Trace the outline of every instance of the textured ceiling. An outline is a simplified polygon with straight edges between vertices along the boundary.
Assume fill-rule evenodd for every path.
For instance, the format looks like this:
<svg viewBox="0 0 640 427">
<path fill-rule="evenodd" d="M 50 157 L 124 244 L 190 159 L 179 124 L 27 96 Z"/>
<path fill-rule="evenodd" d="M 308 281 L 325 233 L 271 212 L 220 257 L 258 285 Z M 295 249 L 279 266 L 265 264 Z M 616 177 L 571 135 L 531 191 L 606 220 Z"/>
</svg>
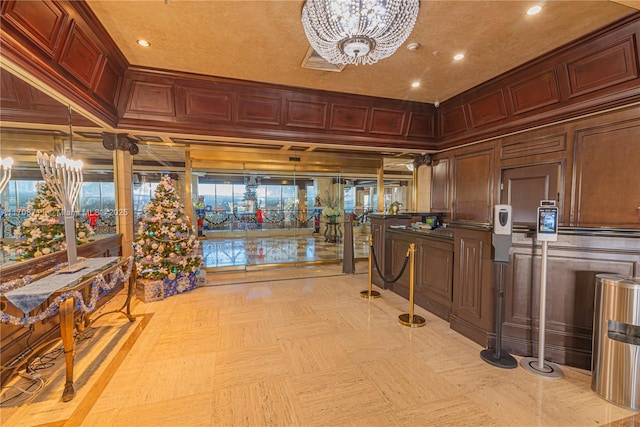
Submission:
<svg viewBox="0 0 640 427">
<path fill-rule="evenodd" d="M 525 12 L 536 1 L 422 1 L 416 25 L 407 42 L 392 56 L 373 65 L 348 66 L 340 73 L 307 69 L 300 67 L 310 47 L 300 21 L 303 1 L 227 1 L 149 0 L 143 1 L 89 0 L 88 4 L 132 65 L 174 70 L 216 76 L 333 91 L 433 103 L 446 100 L 477 85 L 635 11 L 636 1 L 545 1 L 542 13 L 528 17 Z M 140 38 L 151 42 L 151 48 L 141 48 L 135 43 Z M 406 44 L 418 42 L 422 46 L 416 51 L 406 50 Z M 455 53 L 465 53 L 463 61 L 452 60 Z M 421 81 L 421 87 L 414 89 L 410 87 L 413 81 Z"/>
</svg>

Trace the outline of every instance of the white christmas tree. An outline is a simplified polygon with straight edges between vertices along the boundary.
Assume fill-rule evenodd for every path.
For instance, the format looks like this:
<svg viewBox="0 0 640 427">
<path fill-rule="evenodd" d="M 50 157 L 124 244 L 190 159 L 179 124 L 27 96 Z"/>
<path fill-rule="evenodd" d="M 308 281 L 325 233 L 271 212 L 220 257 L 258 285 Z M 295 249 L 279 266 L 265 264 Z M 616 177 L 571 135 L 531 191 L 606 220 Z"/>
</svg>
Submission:
<svg viewBox="0 0 640 427">
<path fill-rule="evenodd" d="M 37 257 L 66 249 L 65 229 L 60 217 L 63 211 L 47 184 L 40 182 L 37 186 L 37 193 L 35 199 L 27 203 L 28 218 L 23 221 L 21 225 L 14 230 L 15 244 L 5 248 L 11 255 L 20 260 Z M 90 235 L 94 235 L 94 229 L 88 224 L 81 224 L 76 220 L 76 238 L 78 244 L 88 243 Z"/>
<path fill-rule="evenodd" d="M 144 208 L 145 215 L 140 219 L 138 226 L 138 236 L 134 246 L 137 270 L 139 277 L 146 279 L 166 279 L 173 280 L 182 273 L 198 273 L 203 260 L 195 253 L 199 244 L 194 229 L 190 227 L 188 218 L 185 213 L 185 209 L 174 187 L 172 179 L 167 175 L 163 175 L 156 189 L 154 197 Z"/>
</svg>

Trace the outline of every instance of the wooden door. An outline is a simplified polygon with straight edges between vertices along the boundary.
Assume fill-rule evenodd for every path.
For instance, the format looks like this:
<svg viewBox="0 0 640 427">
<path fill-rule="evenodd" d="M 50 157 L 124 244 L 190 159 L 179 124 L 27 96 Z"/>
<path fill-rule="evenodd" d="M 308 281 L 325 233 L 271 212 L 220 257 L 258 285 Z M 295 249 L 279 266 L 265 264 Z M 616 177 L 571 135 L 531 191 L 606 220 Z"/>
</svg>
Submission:
<svg viewBox="0 0 640 427">
<path fill-rule="evenodd" d="M 541 200 L 555 200 L 560 204 L 560 188 L 559 184 L 562 168 L 560 162 L 507 169 L 503 169 L 502 173 L 500 203 L 512 205 L 513 223 L 536 223 L 536 212 Z M 560 209 L 560 222 L 562 222 L 562 209 Z"/>
</svg>

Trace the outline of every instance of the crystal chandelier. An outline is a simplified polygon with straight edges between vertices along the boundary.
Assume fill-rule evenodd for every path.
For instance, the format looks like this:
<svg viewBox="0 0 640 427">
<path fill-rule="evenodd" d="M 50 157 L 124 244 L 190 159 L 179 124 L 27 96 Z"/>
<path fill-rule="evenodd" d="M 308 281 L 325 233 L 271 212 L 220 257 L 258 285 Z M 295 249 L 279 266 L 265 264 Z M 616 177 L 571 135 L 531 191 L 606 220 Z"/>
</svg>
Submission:
<svg viewBox="0 0 640 427">
<path fill-rule="evenodd" d="M 391 56 L 406 40 L 414 27 L 419 9 L 419 0 L 306 0 L 302 12 L 302 23 L 308 39 L 314 50 L 331 64 L 374 64 L 379 60 Z"/>
</svg>

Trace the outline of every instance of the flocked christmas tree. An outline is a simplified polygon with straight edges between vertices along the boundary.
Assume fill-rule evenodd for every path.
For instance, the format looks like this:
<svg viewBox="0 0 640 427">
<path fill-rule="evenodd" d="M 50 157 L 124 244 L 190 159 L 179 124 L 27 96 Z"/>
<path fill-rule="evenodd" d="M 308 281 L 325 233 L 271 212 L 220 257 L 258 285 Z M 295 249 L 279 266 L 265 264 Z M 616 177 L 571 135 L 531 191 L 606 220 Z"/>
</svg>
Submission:
<svg viewBox="0 0 640 427">
<path fill-rule="evenodd" d="M 63 211 L 47 184 L 39 183 L 37 187 L 37 193 L 35 199 L 27 204 L 28 218 L 23 221 L 21 225 L 14 230 L 15 244 L 6 248 L 12 256 L 20 260 L 37 257 L 66 249 L 66 241 L 64 225 L 61 219 Z M 76 220 L 76 238 L 78 244 L 87 243 L 90 235 L 94 234 L 93 228 L 88 224 L 81 224 Z"/>
<path fill-rule="evenodd" d="M 139 277 L 146 279 L 160 279 L 167 278 L 172 281 L 181 273 L 187 274 L 199 272 L 202 261 L 201 257 L 195 253 L 199 243 L 196 238 L 195 231 L 189 224 L 188 218 L 185 213 L 185 209 L 173 185 L 173 180 L 167 175 L 163 175 L 156 189 L 154 197 L 144 208 L 145 215 L 140 219 L 138 226 L 138 236 L 134 246 L 137 269 Z"/>
</svg>

